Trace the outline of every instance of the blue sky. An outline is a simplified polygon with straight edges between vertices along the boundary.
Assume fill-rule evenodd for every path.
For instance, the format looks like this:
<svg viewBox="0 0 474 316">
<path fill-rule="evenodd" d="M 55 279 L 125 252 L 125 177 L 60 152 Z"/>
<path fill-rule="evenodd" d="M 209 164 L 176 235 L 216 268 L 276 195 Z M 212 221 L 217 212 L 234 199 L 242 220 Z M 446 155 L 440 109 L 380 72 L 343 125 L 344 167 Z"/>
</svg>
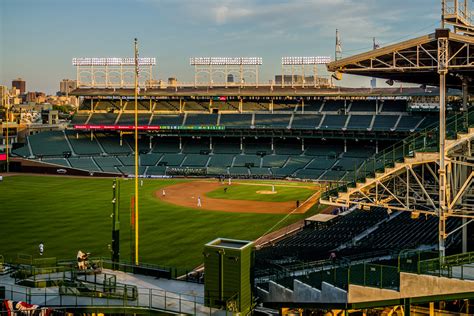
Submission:
<svg viewBox="0 0 474 316">
<path fill-rule="evenodd" d="M 431 32 L 439 25 L 441 1 L 435 0 L 222 0 L 0 0 L 0 84 L 10 86 L 12 79 L 20 76 L 27 81 L 27 90 L 54 92 L 59 89 L 59 81 L 63 78 L 75 78 L 75 72 L 71 62 L 72 57 L 127 57 L 133 55 L 133 37 L 139 37 L 141 57 L 157 57 L 157 78 L 175 77 L 183 81 L 192 81 L 193 71 L 187 60 L 193 56 L 262 56 L 261 81 L 267 81 L 280 71 L 281 56 L 334 55 L 335 28 L 339 29 L 342 35 L 343 49 L 346 56 L 370 49 L 374 35 L 382 46 L 390 43 Z M 343 85 L 368 85 L 368 79 L 346 78 Z"/>
</svg>

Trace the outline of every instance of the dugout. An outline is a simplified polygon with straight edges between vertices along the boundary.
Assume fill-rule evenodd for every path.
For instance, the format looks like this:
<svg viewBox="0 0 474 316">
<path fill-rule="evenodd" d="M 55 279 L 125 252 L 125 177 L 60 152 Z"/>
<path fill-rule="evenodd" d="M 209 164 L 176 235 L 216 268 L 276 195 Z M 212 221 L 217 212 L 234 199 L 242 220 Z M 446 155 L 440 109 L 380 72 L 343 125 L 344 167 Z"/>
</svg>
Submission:
<svg viewBox="0 0 474 316">
<path fill-rule="evenodd" d="M 205 305 L 211 307 L 222 308 L 234 312 L 239 312 L 245 314 L 252 309 L 253 297 L 253 279 L 254 246 L 254 242 L 230 239 L 218 238 L 204 245 L 205 287 Z"/>
</svg>

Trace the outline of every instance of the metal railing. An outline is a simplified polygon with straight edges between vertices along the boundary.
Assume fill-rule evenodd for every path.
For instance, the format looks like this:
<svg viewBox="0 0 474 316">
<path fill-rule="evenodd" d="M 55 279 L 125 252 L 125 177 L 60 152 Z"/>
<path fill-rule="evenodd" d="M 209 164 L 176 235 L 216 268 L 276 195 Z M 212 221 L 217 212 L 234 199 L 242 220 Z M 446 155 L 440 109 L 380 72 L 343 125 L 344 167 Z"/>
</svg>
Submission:
<svg viewBox="0 0 474 316">
<path fill-rule="evenodd" d="M 387 167 L 394 167 L 397 162 L 403 162 L 406 157 L 414 157 L 416 152 L 439 152 L 439 122 L 436 122 L 426 128 L 417 132 L 410 136 L 374 155 L 365 161 L 354 171 L 340 181 L 329 183 L 326 191 L 322 195 L 322 199 L 327 199 L 332 196 L 337 196 L 339 192 L 346 192 L 349 187 L 355 187 L 357 182 L 364 182 L 366 178 L 374 177 L 377 172 L 383 173 Z M 446 122 L 446 139 L 455 139 L 459 133 L 466 133 L 469 127 L 474 126 L 474 107 L 470 107 L 467 111 L 455 114 L 449 117 Z"/>
<path fill-rule="evenodd" d="M 291 277 L 314 287 L 321 288 L 322 281 L 343 289 L 348 290 L 350 284 L 385 289 L 398 290 L 400 285 L 400 276 L 397 266 L 392 266 L 368 263 L 352 265 L 339 265 L 327 266 L 317 271 L 305 271 L 305 274 L 298 275 L 294 273 L 285 275 L 277 275 L 266 280 L 271 280 L 277 283 L 282 280 L 284 281 Z"/>
<path fill-rule="evenodd" d="M 213 315 L 217 310 L 228 311 L 231 316 L 235 306 L 240 303 L 237 295 L 228 295 L 228 299 L 223 301 L 217 302 L 218 298 L 217 293 L 209 296 L 214 305 L 223 307 L 219 308 L 208 307 L 204 305 L 206 299 L 202 296 L 176 293 L 158 289 L 142 288 L 137 288 L 136 299 L 130 300 L 130 299 L 90 296 L 86 297 L 73 292 L 55 292 L 50 289 L 37 289 L 8 284 L 4 284 L 0 283 L 0 288 L 5 287 L 5 298 L 16 301 L 21 301 L 42 306 L 47 306 L 54 309 L 74 309 L 81 308 L 103 310 L 113 307 L 128 308 L 140 308 L 148 310 L 167 311 L 178 313 L 197 315 Z"/>
<path fill-rule="evenodd" d="M 458 254 L 450 256 L 446 256 L 443 261 L 437 258 L 426 260 L 419 261 L 418 274 L 425 274 L 443 277 L 472 280 L 474 280 L 474 252 L 470 252 L 468 253 Z"/>
</svg>

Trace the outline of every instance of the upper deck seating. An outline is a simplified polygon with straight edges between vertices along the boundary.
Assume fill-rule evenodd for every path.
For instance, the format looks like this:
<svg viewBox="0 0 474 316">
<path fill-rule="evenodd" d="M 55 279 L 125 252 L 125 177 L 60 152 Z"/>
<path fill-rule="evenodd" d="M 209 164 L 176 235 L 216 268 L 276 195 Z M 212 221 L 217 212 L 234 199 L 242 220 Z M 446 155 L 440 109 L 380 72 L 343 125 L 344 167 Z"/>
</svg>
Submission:
<svg viewBox="0 0 474 316">
<path fill-rule="evenodd" d="M 373 116 L 374 115 L 351 115 L 350 119 L 347 125 L 347 130 L 367 130 L 369 129 L 372 122 Z"/>
<path fill-rule="evenodd" d="M 252 115 L 250 114 L 221 114 L 220 121 L 220 125 L 224 126 L 227 128 L 250 128 L 250 127 L 252 123 Z"/>
</svg>

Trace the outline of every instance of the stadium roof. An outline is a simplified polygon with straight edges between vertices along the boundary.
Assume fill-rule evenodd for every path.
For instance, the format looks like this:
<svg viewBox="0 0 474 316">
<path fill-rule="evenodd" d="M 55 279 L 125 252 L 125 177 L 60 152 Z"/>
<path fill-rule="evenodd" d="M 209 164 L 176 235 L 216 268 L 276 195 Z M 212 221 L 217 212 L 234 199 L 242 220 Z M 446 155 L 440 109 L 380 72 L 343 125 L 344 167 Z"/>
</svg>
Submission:
<svg viewBox="0 0 474 316">
<path fill-rule="evenodd" d="M 337 74 L 346 74 L 361 75 L 411 83 L 439 86 L 438 61 L 438 39 L 447 37 L 449 45 L 449 55 L 447 83 L 447 87 L 461 89 L 463 76 L 467 77 L 471 82 L 474 77 L 474 37 L 457 34 L 452 32 L 448 29 L 438 29 L 433 33 L 349 57 L 332 62 L 327 65 L 329 71 Z"/>
</svg>

